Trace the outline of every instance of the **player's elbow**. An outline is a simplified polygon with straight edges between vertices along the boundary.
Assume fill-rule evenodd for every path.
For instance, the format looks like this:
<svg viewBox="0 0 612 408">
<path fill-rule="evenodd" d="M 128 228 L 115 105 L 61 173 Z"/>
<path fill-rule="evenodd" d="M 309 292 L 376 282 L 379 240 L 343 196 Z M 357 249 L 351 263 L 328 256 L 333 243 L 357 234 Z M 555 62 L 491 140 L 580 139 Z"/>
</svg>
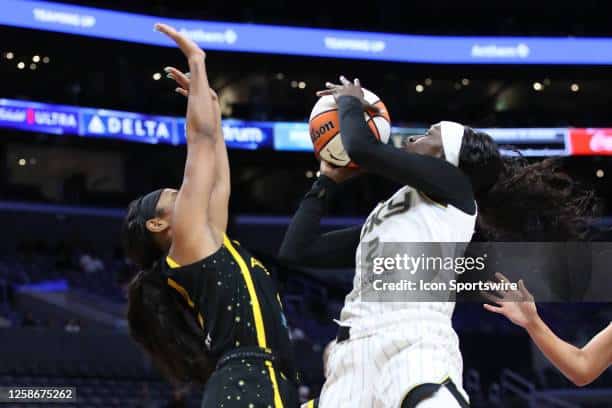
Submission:
<svg viewBox="0 0 612 408">
<path fill-rule="evenodd" d="M 589 374 L 584 374 L 580 373 L 582 374 L 577 374 L 573 375 L 569 378 L 572 383 L 578 387 L 583 387 L 589 385 L 594 379 L 593 377 L 588 375 Z"/>
<path fill-rule="evenodd" d="M 593 369 L 594 364 L 590 363 L 584 351 L 579 349 L 575 360 L 577 364 L 574 368 L 568 375 L 568 379 L 578 387 L 582 387 L 587 385 L 593 382 L 597 376 Z"/>
</svg>

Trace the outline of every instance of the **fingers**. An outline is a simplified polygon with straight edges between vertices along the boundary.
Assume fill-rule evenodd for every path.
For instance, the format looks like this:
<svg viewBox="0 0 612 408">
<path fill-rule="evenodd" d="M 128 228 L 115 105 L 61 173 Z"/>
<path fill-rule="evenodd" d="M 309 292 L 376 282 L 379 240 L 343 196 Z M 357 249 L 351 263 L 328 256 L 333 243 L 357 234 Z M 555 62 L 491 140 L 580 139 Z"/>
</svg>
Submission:
<svg viewBox="0 0 612 408">
<path fill-rule="evenodd" d="M 379 113 L 383 110 L 381 108 L 372 104 L 369 104 L 364 108 L 368 111 L 375 113 Z"/>
<path fill-rule="evenodd" d="M 493 306 L 488 304 L 483 304 L 483 307 L 487 310 L 494 313 L 503 314 L 503 309 L 500 307 Z"/>
<path fill-rule="evenodd" d="M 178 32 L 172 27 L 166 24 L 160 23 L 154 24 L 154 29 L 164 34 L 172 39 L 176 43 L 187 58 L 198 57 L 205 57 L 205 53 L 198 46 L 198 45 L 186 36 Z"/>
<path fill-rule="evenodd" d="M 531 300 L 533 299 L 533 297 L 524 284 L 523 280 L 521 278 L 518 283 L 520 292 L 526 299 Z"/>
<path fill-rule="evenodd" d="M 354 85 L 359 87 L 361 86 L 360 81 L 358 78 L 355 78 L 354 81 Z"/>
<path fill-rule="evenodd" d="M 500 288 L 498 289 L 494 289 L 497 288 L 499 284 L 492 281 L 487 281 L 487 283 L 491 289 L 489 290 L 492 292 L 496 294 L 501 300 L 505 300 L 508 296 L 508 292 Z"/>
<path fill-rule="evenodd" d="M 352 83 L 345 77 L 341 75 L 339 78 L 341 83 L 346 86 L 347 85 L 352 85 Z"/>
<path fill-rule="evenodd" d="M 502 298 L 504 297 L 499 297 L 487 292 L 481 292 L 481 294 L 484 298 L 493 303 L 497 304 L 501 304 L 504 299 Z"/>
<path fill-rule="evenodd" d="M 317 91 L 316 94 L 318 96 L 333 95 L 333 93 L 336 91 L 329 89 L 331 90 L 325 90 Z"/>
<path fill-rule="evenodd" d="M 499 281 L 503 283 L 504 282 L 509 282 L 510 280 L 501 273 L 496 271 L 495 276 Z"/>
<path fill-rule="evenodd" d="M 173 67 L 165 67 L 164 70 L 166 73 L 167 78 L 171 79 L 176 81 L 179 86 L 185 89 L 189 89 L 190 80 L 188 76 L 179 70 Z"/>
<path fill-rule="evenodd" d="M 184 96 L 184 97 L 188 97 L 189 95 L 188 91 L 182 88 L 178 87 L 175 89 L 175 93 L 176 92 Z"/>
<path fill-rule="evenodd" d="M 326 82 L 325 85 L 328 89 L 340 88 L 342 86 L 340 85 L 329 82 Z"/>
</svg>

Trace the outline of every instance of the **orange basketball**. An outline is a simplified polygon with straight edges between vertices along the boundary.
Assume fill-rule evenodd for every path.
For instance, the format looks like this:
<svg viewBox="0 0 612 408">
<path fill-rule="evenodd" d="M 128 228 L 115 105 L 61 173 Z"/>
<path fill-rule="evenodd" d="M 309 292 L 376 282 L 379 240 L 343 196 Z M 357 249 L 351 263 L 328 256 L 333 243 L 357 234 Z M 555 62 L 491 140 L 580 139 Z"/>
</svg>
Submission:
<svg viewBox="0 0 612 408">
<path fill-rule="evenodd" d="M 320 98 L 315 105 L 312 110 L 309 121 L 309 128 L 312 142 L 314 147 L 315 155 L 319 158 L 337 166 L 342 167 L 348 166 L 353 167 L 358 167 L 348 156 L 343 147 L 340 132 L 338 108 L 332 95 L 328 95 Z M 367 90 L 363 89 L 365 100 L 382 110 L 379 112 L 364 112 L 364 119 L 369 126 L 372 132 L 374 137 L 384 143 L 388 143 L 391 132 L 391 127 L 390 118 L 386 107 L 379 97 Z"/>
</svg>

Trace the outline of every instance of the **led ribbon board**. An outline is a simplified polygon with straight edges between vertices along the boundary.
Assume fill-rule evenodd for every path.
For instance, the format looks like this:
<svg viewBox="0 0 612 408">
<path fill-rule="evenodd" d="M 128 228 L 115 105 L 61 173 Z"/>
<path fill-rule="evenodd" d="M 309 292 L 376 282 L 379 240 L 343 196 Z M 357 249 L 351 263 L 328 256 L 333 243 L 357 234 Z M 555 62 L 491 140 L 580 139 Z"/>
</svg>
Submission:
<svg viewBox="0 0 612 408">
<path fill-rule="evenodd" d="M 120 140 L 139 143 L 181 145 L 186 143 L 185 117 L 162 116 L 105 109 L 100 109 L 8 99 L 0 99 L 0 128 L 57 135 L 76 136 L 90 138 Z M 612 154 L 612 129 L 538 128 L 492 128 L 482 130 L 487 132 L 501 145 L 516 145 L 524 155 L 542 156 L 576 154 Z M 224 136 L 227 146 L 234 149 L 252 150 L 265 149 L 281 151 L 295 151 L 312 152 L 312 145 L 307 122 L 270 122 L 227 119 L 222 122 Z M 392 142 L 398 145 L 404 136 L 424 133 L 425 128 L 392 127 Z"/>
<path fill-rule="evenodd" d="M 170 40 L 151 29 L 156 22 L 169 23 L 185 33 L 206 50 L 360 59 L 416 63 L 445 64 L 549 64 L 572 65 L 612 65 L 612 38 L 496 37 L 465 37 L 406 35 L 251 24 L 187 20 L 151 16 L 50 2 L 23 0 L 0 0 L 0 25 L 116 40 L 161 46 L 175 46 Z"/>
</svg>

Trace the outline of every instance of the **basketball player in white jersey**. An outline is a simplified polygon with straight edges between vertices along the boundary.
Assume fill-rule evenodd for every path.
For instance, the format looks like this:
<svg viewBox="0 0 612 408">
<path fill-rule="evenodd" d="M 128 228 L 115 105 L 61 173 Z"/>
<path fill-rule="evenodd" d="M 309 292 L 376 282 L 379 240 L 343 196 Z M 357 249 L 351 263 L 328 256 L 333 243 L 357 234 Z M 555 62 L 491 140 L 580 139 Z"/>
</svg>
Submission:
<svg viewBox="0 0 612 408">
<path fill-rule="evenodd" d="M 462 362 L 457 336 L 452 327 L 451 319 L 455 304 L 453 295 L 425 301 L 406 292 L 400 301 L 372 301 L 373 282 L 362 279 L 364 251 L 370 251 L 385 243 L 466 243 L 471 240 L 478 218 L 485 235 L 499 236 L 500 231 L 507 232 L 506 236 L 521 236 L 527 229 L 528 215 L 539 209 L 553 215 L 563 212 L 556 220 L 557 234 L 575 235 L 575 219 L 581 215 L 566 189 L 556 190 L 558 177 L 549 163 L 526 164 L 502 158 L 497 146 L 490 136 L 454 122 L 442 122 L 433 126 L 422 136 L 409 138 L 402 149 L 380 143 L 373 137 L 363 118 L 363 108 L 368 109 L 358 79 L 353 83 L 340 76 L 341 85 L 327 83 L 328 90 L 317 93 L 334 95 L 338 104 L 342 142 L 350 158 L 364 170 L 398 182 L 402 186 L 394 195 L 374 209 L 363 226 L 320 234 L 319 220 L 325 214 L 328 200 L 338 184 L 357 173 L 349 168 L 335 168 L 325 162 L 321 163 L 321 175 L 302 202 L 289 227 L 280 251 L 281 259 L 307 266 L 334 267 L 356 266 L 353 289 L 347 296 L 340 316 L 338 336 L 328 358 L 325 383 L 320 396 L 319 406 L 323 408 L 359 407 L 430 408 L 467 407 L 469 399 L 462 387 Z M 414 248 L 405 245 L 405 251 L 410 253 Z M 561 202 L 565 207 L 555 210 Z"/>
</svg>

